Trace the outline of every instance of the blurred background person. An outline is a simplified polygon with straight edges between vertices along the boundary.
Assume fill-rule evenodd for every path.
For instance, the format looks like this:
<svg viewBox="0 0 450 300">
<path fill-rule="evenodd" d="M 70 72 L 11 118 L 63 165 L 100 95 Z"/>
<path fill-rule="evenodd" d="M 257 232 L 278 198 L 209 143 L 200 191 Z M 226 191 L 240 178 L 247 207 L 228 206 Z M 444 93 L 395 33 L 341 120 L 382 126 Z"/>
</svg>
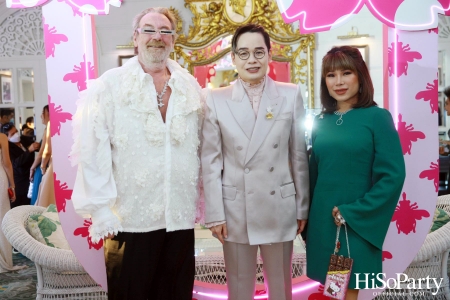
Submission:
<svg viewBox="0 0 450 300">
<path fill-rule="evenodd" d="M 13 109 L 9 109 L 3 108 L 5 109 L 0 109 L 0 126 L 4 124 L 10 123 L 14 115 Z"/>
<path fill-rule="evenodd" d="M 0 208 L 0 223 L 2 222 L 4 215 L 11 209 L 10 202 L 16 202 L 14 179 L 13 174 L 13 168 L 10 160 L 9 153 L 8 138 L 4 134 L 0 134 Z M 25 266 L 13 266 L 12 255 L 12 247 L 9 243 L 4 235 L 2 230 L 0 230 L 0 273 L 16 270 L 23 268 Z M 11 188 L 13 192 L 13 196 L 11 198 L 8 194 L 8 188 Z"/>
<path fill-rule="evenodd" d="M 52 158 L 52 145 L 51 141 L 50 128 L 51 125 L 49 121 L 46 128 L 45 143 L 44 148 L 42 154 L 42 159 L 40 167 L 42 174 L 42 180 L 39 186 L 39 190 L 37 199 L 35 205 L 47 207 L 51 204 L 56 204 L 55 200 L 54 187 Z"/>
<path fill-rule="evenodd" d="M 8 146 L 10 159 L 13 167 L 14 178 L 15 186 L 16 200 L 10 204 L 12 208 L 21 205 L 29 205 L 31 200 L 27 196 L 29 185 L 29 171 L 34 159 L 34 151 L 39 150 L 40 144 L 35 142 L 28 143 L 22 139 L 13 123 L 7 123 L 2 125 L 1 132 L 7 135 L 9 141 Z"/>
<path fill-rule="evenodd" d="M 31 201 L 31 205 L 35 204 L 38 196 L 40 184 L 42 179 L 42 172 L 40 167 L 43 153 L 46 143 L 46 134 L 47 132 L 45 128 L 42 138 L 40 142 L 40 148 L 30 169 L 30 182 L 33 182 L 33 187 Z M 49 119 L 49 109 L 47 104 L 43 109 L 41 115 L 41 121 L 43 125 L 47 126 Z"/>
</svg>

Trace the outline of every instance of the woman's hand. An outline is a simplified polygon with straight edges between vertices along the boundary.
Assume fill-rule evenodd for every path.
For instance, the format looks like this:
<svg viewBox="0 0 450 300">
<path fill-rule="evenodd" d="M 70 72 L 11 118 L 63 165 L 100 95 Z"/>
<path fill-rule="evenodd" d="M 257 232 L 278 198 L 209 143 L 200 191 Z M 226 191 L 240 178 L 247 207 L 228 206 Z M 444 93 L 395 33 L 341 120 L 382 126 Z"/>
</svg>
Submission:
<svg viewBox="0 0 450 300">
<path fill-rule="evenodd" d="M 30 171 L 30 175 L 29 180 L 32 181 L 33 181 L 35 172 L 35 168 L 31 168 Z"/>
<path fill-rule="evenodd" d="M 12 203 L 16 201 L 16 196 L 15 189 L 12 189 L 13 193 L 13 195 L 10 199 L 10 203 L 11 201 Z"/>
<path fill-rule="evenodd" d="M 226 223 L 224 223 L 210 228 L 211 231 L 213 236 L 218 239 L 223 245 L 224 243 L 224 237 L 226 240 L 227 236 L 227 228 Z"/>
<path fill-rule="evenodd" d="M 336 207 L 334 207 L 332 211 L 332 216 L 336 225 L 339 226 L 343 225 L 345 223 L 345 219 L 342 216 L 338 208 Z"/>
</svg>

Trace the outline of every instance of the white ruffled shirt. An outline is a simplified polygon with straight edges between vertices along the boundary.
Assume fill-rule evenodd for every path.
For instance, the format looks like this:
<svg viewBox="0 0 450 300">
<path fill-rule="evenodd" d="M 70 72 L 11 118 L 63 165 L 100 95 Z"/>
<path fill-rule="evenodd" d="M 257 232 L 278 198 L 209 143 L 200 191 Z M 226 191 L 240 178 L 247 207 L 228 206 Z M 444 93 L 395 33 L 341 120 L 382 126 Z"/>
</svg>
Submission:
<svg viewBox="0 0 450 300">
<path fill-rule="evenodd" d="M 174 61 L 168 60 L 167 66 L 171 74 L 168 86 L 172 89 L 164 124 L 157 103 L 156 92 L 152 77 L 144 72 L 136 56 L 121 67 L 110 70 L 94 81 L 90 82 L 88 89 L 80 93 L 77 112 L 73 119 L 74 144 L 70 156 L 73 165 L 79 164 L 72 199 L 76 212 L 84 217 L 92 217 L 92 222 L 89 231 L 94 244 L 110 233 L 127 232 L 147 232 L 165 228 L 170 231 L 194 228 L 199 193 L 198 188 L 200 163 L 198 157 L 199 141 L 202 119 L 202 108 L 204 101 L 200 87 L 194 77 Z"/>
</svg>

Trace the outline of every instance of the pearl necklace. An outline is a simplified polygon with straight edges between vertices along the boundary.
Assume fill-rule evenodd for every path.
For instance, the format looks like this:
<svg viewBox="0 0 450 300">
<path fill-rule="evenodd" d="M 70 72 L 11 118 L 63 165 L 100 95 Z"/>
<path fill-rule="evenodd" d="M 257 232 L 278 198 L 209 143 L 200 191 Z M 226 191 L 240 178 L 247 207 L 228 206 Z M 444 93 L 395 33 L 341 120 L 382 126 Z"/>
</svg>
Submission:
<svg viewBox="0 0 450 300">
<path fill-rule="evenodd" d="M 341 125 L 343 122 L 342 116 L 346 114 L 348 112 L 352 110 L 354 108 L 351 108 L 346 111 L 342 112 L 334 111 L 334 114 L 340 117 L 338 119 L 336 122 L 336 125 Z"/>
</svg>

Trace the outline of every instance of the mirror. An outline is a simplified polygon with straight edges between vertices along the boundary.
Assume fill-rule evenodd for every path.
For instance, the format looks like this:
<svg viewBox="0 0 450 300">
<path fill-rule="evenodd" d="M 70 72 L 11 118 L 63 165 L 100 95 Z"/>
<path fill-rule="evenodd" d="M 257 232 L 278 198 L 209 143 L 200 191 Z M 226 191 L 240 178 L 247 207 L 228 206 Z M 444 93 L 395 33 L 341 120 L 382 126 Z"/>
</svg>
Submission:
<svg viewBox="0 0 450 300">
<path fill-rule="evenodd" d="M 12 104 L 13 102 L 12 89 L 13 89 L 12 78 L 12 70 L 10 69 L 0 69 L 0 104 Z"/>
</svg>

